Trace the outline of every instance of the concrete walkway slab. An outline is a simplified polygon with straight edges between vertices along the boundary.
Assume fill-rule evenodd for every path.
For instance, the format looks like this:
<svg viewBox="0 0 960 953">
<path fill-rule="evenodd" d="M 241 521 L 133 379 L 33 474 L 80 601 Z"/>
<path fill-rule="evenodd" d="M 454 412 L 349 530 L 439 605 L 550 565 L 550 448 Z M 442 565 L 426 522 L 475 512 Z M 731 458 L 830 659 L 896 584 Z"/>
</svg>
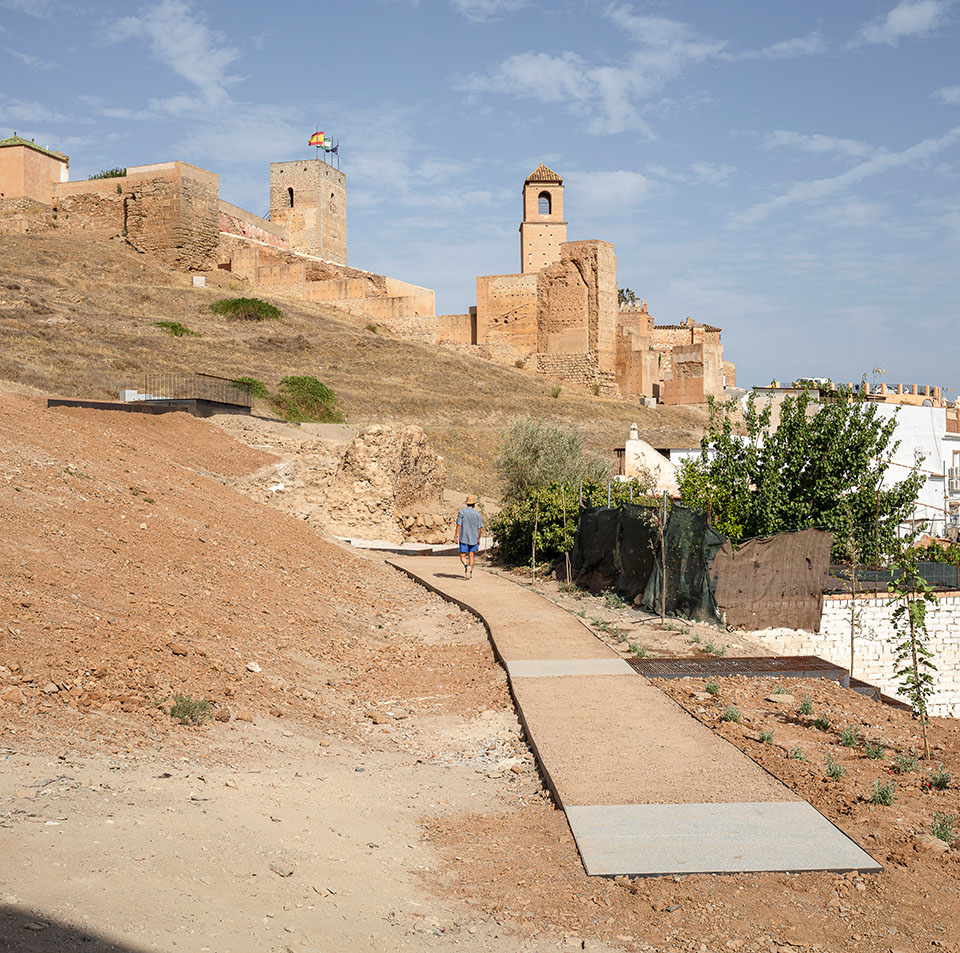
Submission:
<svg viewBox="0 0 960 953">
<path fill-rule="evenodd" d="M 616 675 L 633 674 L 633 670 L 625 659 L 608 659 L 529 660 L 506 661 L 504 664 L 511 679 L 521 677 L 553 677 L 583 675 Z"/>
<path fill-rule="evenodd" d="M 498 575 L 480 570 L 467 580 L 457 557 L 394 558 L 390 563 L 434 591 L 478 615 L 486 624 L 498 657 L 505 666 L 520 718 L 544 777 L 557 802 L 566 814 L 588 872 L 607 875 L 718 871 L 879 869 L 873 860 L 811 806 L 740 751 L 684 711 L 573 616 L 533 592 Z"/>
<path fill-rule="evenodd" d="M 566 813 L 588 875 L 633 875 L 828 870 L 878 871 L 882 867 L 808 803 L 800 801 L 781 802 L 594 806 L 568 806 Z"/>
</svg>

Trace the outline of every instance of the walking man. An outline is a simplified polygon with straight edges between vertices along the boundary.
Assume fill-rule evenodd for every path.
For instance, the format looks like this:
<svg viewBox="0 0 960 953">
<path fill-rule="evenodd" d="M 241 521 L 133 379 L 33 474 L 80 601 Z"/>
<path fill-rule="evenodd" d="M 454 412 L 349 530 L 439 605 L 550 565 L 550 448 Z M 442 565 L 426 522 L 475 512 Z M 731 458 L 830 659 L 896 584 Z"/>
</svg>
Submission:
<svg viewBox="0 0 960 953">
<path fill-rule="evenodd" d="M 455 542 L 459 544 L 460 559 L 464 567 L 465 578 L 472 578 L 475 556 L 479 548 L 480 532 L 482 525 L 482 516 L 476 508 L 476 498 L 472 495 L 468 495 L 465 502 L 466 506 L 458 512 Z"/>
</svg>

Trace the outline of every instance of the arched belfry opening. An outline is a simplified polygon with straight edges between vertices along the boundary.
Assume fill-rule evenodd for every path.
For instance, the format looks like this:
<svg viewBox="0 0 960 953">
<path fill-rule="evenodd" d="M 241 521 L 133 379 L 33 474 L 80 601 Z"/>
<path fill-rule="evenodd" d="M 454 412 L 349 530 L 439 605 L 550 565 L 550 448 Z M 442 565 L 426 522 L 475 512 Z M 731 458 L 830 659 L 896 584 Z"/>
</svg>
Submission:
<svg viewBox="0 0 960 953">
<path fill-rule="evenodd" d="M 540 191 L 538 198 L 538 214 L 543 215 L 550 215 L 552 211 L 552 200 L 550 192 L 546 191 Z"/>
<path fill-rule="evenodd" d="M 292 208 L 294 207 L 294 190 L 292 186 L 287 189 L 288 195 L 289 207 Z"/>
</svg>

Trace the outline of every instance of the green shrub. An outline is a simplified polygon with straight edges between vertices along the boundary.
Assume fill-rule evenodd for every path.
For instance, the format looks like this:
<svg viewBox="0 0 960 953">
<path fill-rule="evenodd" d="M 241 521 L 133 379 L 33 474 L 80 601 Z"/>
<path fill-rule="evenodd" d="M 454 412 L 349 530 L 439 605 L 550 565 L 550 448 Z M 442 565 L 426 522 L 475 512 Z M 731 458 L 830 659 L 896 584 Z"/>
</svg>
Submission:
<svg viewBox="0 0 960 953">
<path fill-rule="evenodd" d="M 830 723 L 829 719 L 823 716 L 821 716 L 816 719 L 813 726 L 820 730 L 825 732 L 830 730 Z"/>
<path fill-rule="evenodd" d="M 251 376 L 244 376 L 232 380 L 233 385 L 247 393 L 250 397 L 258 399 L 270 399 L 270 393 L 265 383 Z"/>
<path fill-rule="evenodd" d="M 719 683 L 712 679 L 709 679 L 705 685 L 705 691 L 711 695 L 715 696 L 719 693 L 720 689 Z"/>
<path fill-rule="evenodd" d="M 809 695 L 804 694 L 801 699 L 798 709 L 798 713 L 802 715 L 809 715 L 813 713 L 813 706 L 812 701 Z"/>
<path fill-rule="evenodd" d="M 191 725 L 201 725 L 211 717 L 211 701 L 195 699 L 188 695 L 174 694 L 173 703 L 169 711 L 169 715 L 184 724 Z"/>
<path fill-rule="evenodd" d="M 555 399 L 559 398 L 561 391 L 561 385 L 554 385 L 551 389 L 551 397 Z"/>
<path fill-rule="evenodd" d="M 102 179 L 124 177 L 127 175 L 127 169 L 124 167 L 114 167 L 114 168 L 103 170 L 95 174 L 90 176 L 90 179 Z"/>
<path fill-rule="evenodd" d="M 160 328 L 176 337 L 191 336 L 201 336 L 199 333 L 192 330 L 187 326 L 181 323 L 172 321 L 158 321 L 153 323 L 153 325 Z"/>
<path fill-rule="evenodd" d="M 916 769 L 918 762 L 916 751 L 909 755 L 898 755 L 895 760 L 892 770 L 899 774 L 904 774 L 912 772 Z"/>
<path fill-rule="evenodd" d="M 520 497 L 506 504 L 500 512 L 490 523 L 492 536 L 498 548 L 498 557 L 507 565 L 528 564 L 531 559 L 535 524 L 537 561 L 548 561 L 572 549 L 579 515 L 579 488 L 576 483 L 568 484 L 552 483 L 540 488 L 529 487 L 521 491 Z M 615 481 L 611 486 L 611 501 L 614 506 L 629 502 L 631 486 L 635 503 L 645 504 L 650 498 L 645 495 L 645 484 L 639 481 Z M 607 483 L 585 481 L 583 485 L 584 503 L 589 506 L 605 506 L 607 501 Z M 566 532 L 564 532 L 564 507 L 566 512 Z"/>
<path fill-rule="evenodd" d="M 211 304 L 210 308 L 213 313 L 226 316 L 234 319 L 259 321 L 280 319 L 284 314 L 280 309 L 258 298 L 236 298 L 232 299 L 219 299 Z"/>
<path fill-rule="evenodd" d="M 955 839 L 955 831 L 956 817 L 945 813 L 935 812 L 931 826 L 931 833 L 936 837 L 944 841 L 949 844 Z"/>
<path fill-rule="evenodd" d="M 623 608 L 627 606 L 627 603 L 615 592 L 611 591 L 604 593 L 604 603 L 608 608 L 617 609 Z"/>
<path fill-rule="evenodd" d="M 569 488 L 576 488 L 580 480 L 593 484 L 604 484 L 611 475 L 611 467 L 607 459 L 585 449 L 580 428 L 567 429 L 546 424 L 528 417 L 521 417 L 500 432 L 500 448 L 494 465 L 502 485 L 502 502 L 506 504 L 523 499 L 527 490 L 565 485 Z M 597 495 L 589 500 L 589 505 L 596 506 L 606 503 Z"/>
<path fill-rule="evenodd" d="M 825 772 L 827 777 L 833 780 L 838 780 L 847 774 L 847 769 L 841 764 L 835 762 L 829 753 L 827 756 Z"/>
<path fill-rule="evenodd" d="M 800 746 L 793 746 L 790 750 L 789 754 L 789 758 L 794 760 L 805 761 L 806 759 L 804 755 Z"/>
<path fill-rule="evenodd" d="M 869 803 L 882 806 L 891 806 L 895 800 L 895 795 L 896 783 L 891 780 L 883 783 L 876 779 L 873 783 L 873 789 L 871 797 L 869 799 Z"/>
<path fill-rule="evenodd" d="M 315 378 L 308 376 L 289 376 L 281 379 L 279 391 L 270 398 L 272 404 L 278 413 L 290 422 L 309 422 L 342 423 L 345 418 L 338 408 L 336 395 L 332 390 Z"/>
<path fill-rule="evenodd" d="M 722 715 L 722 720 L 726 722 L 741 723 L 741 715 L 738 709 L 733 706 L 728 706 L 724 711 Z"/>
<path fill-rule="evenodd" d="M 841 733 L 840 740 L 841 745 L 851 748 L 859 746 L 859 739 L 857 729 L 854 727 L 845 727 Z"/>
<path fill-rule="evenodd" d="M 759 733 L 759 739 L 762 743 L 767 744 L 772 743 L 774 736 L 774 732 L 771 730 L 764 730 Z"/>
<path fill-rule="evenodd" d="M 938 769 L 930 772 L 929 780 L 930 786 L 938 790 L 944 790 L 948 787 L 951 780 L 951 775 L 949 771 L 945 770 L 942 764 L 939 764 Z"/>
<path fill-rule="evenodd" d="M 865 745 L 865 753 L 868 759 L 875 760 L 883 760 L 885 757 L 885 752 L 882 743 L 875 743 L 867 741 Z"/>
</svg>

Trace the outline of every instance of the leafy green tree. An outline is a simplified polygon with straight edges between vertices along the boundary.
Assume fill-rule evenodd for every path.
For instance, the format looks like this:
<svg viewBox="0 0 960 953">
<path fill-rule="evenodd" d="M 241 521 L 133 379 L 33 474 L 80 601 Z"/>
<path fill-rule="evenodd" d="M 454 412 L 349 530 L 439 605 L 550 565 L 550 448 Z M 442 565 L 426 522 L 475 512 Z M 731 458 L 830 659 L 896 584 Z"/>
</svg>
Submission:
<svg viewBox="0 0 960 953">
<path fill-rule="evenodd" d="M 771 406 L 758 407 L 754 394 L 749 397 L 744 410 L 742 433 L 737 432 L 734 401 L 722 406 L 711 404 L 711 419 L 699 459 L 684 462 L 678 479 L 683 504 L 712 511 L 714 525 L 734 541 L 813 527 L 833 531 L 835 540 L 833 558 L 842 561 L 848 549 L 847 537 L 852 523 L 855 549 L 860 561 L 873 560 L 875 552 L 895 549 L 897 525 L 909 517 L 925 476 L 916 470 L 893 486 L 880 486 L 898 442 L 892 442 L 897 419 L 880 417 L 877 407 L 841 390 L 818 406 L 807 391 L 784 399 L 776 428 L 770 427 Z"/>
<path fill-rule="evenodd" d="M 637 297 L 631 288 L 618 288 L 618 305 L 622 306 L 626 304 L 633 305 L 637 303 Z"/>
<path fill-rule="evenodd" d="M 573 545 L 579 516 L 579 482 L 571 484 L 554 483 L 540 487 L 530 487 L 504 507 L 491 522 L 491 532 L 501 560 L 509 566 L 530 563 L 535 553 L 535 560 L 542 563 L 570 551 Z M 653 484 L 652 478 L 644 476 L 630 481 L 614 481 L 610 487 L 610 497 L 613 507 L 629 502 L 658 508 L 660 502 L 649 495 Z M 595 507 L 607 505 L 607 482 L 585 481 L 583 487 L 584 505 Z"/>
<path fill-rule="evenodd" d="M 910 701 L 914 716 L 920 727 L 924 759 L 930 756 L 927 736 L 928 716 L 928 701 L 934 690 L 934 673 L 937 669 L 932 660 L 933 654 L 927 646 L 927 605 L 936 605 L 938 600 L 930 585 L 918 572 L 918 551 L 906 540 L 893 562 L 894 576 L 888 587 L 892 597 L 888 605 L 895 606 L 892 618 L 895 634 L 889 638 L 895 652 L 894 673 L 900 684 L 900 693 Z"/>
<path fill-rule="evenodd" d="M 527 490 L 546 487 L 551 484 L 578 485 L 580 480 L 597 482 L 606 481 L 611 474 L 611 466 L 606 460 L 586 450 L 581 431 L 577 428 L 567 430 L 525 417 L 516 420 L 500 434 L 500 449 L 495 465 L 502 483 L 502 499 L 505 504 L 522 499 Z"/>
</svg>

